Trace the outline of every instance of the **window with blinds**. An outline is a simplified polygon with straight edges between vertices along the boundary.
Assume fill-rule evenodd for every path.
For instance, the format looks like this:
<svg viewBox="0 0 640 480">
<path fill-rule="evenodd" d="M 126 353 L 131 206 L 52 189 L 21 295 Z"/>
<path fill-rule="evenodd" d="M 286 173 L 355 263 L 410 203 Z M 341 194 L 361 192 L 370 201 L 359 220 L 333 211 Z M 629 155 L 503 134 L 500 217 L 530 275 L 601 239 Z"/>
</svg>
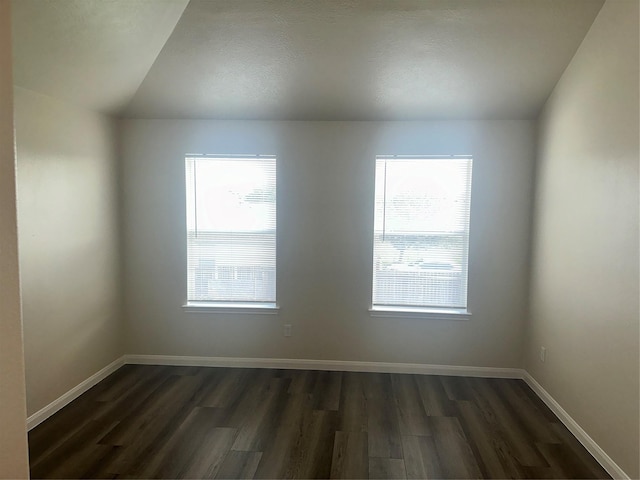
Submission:
<svg viewBox="0 0 640 480">
<path fill-rule="evenodd" d="M 472 157 L 463 156 L 439 157 L 377 156 L 376 161 L 374 230 L 373 289 L 372 302 L 373 308 L 406 310 L 441 309 L 467 310 L 468 253 L 472 163 Z"/>
<path fill-rule="evenodd" d="M 276 157 L 269 156 L 187 156 L 186 161 L 187 254 L 187 298 L 189 303 L 203 303 L 222 304 L 226 306 L 275 306 L 276 298 Z"/>
</svg>

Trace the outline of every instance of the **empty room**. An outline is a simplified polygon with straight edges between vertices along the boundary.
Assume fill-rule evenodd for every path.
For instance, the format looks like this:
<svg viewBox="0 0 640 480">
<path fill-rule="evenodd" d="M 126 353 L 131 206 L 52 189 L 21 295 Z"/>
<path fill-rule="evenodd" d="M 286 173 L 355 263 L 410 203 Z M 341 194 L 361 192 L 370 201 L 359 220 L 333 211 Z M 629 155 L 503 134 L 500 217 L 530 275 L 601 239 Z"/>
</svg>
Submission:
<svg viewBox="0 0 640 480">
<path fill-rule="evenodd" d="M 640 478 L 639 0 L 0 0 L 0 478 Z"/>
</svg>

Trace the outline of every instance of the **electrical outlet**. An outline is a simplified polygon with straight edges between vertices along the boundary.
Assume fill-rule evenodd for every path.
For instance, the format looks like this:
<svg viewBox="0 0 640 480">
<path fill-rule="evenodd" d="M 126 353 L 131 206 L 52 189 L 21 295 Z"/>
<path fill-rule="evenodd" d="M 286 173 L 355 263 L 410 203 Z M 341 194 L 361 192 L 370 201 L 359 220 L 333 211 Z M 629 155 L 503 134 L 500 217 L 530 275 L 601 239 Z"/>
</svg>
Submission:
<svg viewBox="0 0 640 480">
<path fill-rule="evenodd" d="M 292 333 L 292 328 L 291 324 L 285 324 L 284 327 L 284 336 L 286 337 L 290 337 Z"/>
<path fill-rule="evenodd" d="M 540 349 L 540 354 L 539 352 L 540 360 L 540 361 L 544 363 L 546 359 L 546 347 L 542 346 Z"/>
</svg>

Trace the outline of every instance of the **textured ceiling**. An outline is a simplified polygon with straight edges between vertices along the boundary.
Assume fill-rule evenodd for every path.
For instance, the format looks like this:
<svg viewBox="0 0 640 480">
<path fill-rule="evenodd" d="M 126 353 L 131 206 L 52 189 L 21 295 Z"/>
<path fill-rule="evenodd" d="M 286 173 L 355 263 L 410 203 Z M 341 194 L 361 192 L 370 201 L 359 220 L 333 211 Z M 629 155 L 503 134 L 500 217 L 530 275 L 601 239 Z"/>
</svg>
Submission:
<svg viewBox="0 0 640 480">
<path fill-rule="evenodd" d="M 22 87 L 108 113 L 119 113 L 125 108 L 139 87 L 186 7 L 188 0 L 14 0 L 12 4 L 12 26 L 14 65 L 14 83 Z"/>
<path fill-rule="evenodd" d="M 134 117 L 155 118 L 336 119 L 529 118 L 535 117 L 584 37 L 604 1 L 600 0 L 192 0 L 183 12 L 185 0 L 14 0 L 15 83 L 36 90 Z"/>
<path fill-rule="evenodd" d="M 581 42 L 603 3 L 599 0 L 305 0 L 192 0 L 126 112 L 130 115 L 146 117 L 296 119 L 524 118 L 536 115 Z"/>
</svg>

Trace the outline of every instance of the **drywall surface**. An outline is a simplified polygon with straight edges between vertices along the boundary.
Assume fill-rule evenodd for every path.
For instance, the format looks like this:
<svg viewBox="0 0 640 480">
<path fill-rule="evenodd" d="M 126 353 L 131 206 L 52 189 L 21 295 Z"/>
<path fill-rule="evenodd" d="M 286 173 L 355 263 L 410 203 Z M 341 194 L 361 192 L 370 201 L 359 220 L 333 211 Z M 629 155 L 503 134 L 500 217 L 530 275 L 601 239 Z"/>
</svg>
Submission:
<svg viewBox="0 0 640 480">
<path fill-rule="evenodd" d="M 532 189 L 535 131 L 532 121 L 463 122 L 236 122 L 184 120 L 125 120 L 122 127 L 127 354 L 151 354 L 346 360 L 509 367 L 520 367 L 523 326 L 528 285 L 529 217 Z M 370 317 L 368 310 L 371 300 L 373 233 L 374 167 L 376 154 L 449 154 L 474 154 L 470 249 L 469 307 L 473 314 L 469 321 Z M 278 155 L 278 254 L 277 297 L 281 308 L 277 316 L 259 315 L 185 313 L 182 308 L 186 297 L 186 247 L 184 153 L 257 153 Z M 292 324 L 292 337 L 283 337 L 283 324 Z"/>
<path fill-rule="evenodd" d="M 531 318 L 526 348 L 526 368 L 628 475 L 638 479 L 639 371 L 639 278 L 638 169 L 639 155 L 638 84 L 638 1 L 616 1 L 606 3 L 545 107 L 541 120 L 538 176 L 535 206 L 531 307 Z M 546 346 L 546 360 L 543 364 L 539 358 L 540 346 Z"/>
<path fill-rule="evenodd" d="M 134 118 L 326 120 L 381 120 L 497 118 L 533 118 L 548 96 L 602 6 L 603 0 L 521 0 L 517 1 L 475 0 L 388 0 L 295 1 L 251 0 L 191 0 L 125 111 Z M 54 70 L 63 87 L 110 83 L 113 74 L 101 75 L 99 49 L 86 48 L 83 42 L 70 56 L 51 55 L 48 48 L 42 54 L 48 64 L 64 64 L 67 77 Z M 37 5 L 36 23 L 27 15 L 23 36 L 46 42 L 53 36 L 58 17 L 39 6 L 40 0 L 27 0 L 27 6 Z M 105 23 L 100 15 L 100 23 L 78 38 L 88 41 L 104 38 Z M 86 13 L 75 4 L 62 18 L 65 26 Z M 95 73 L 91 83 L 80 83 L 71 76 L 79 70 L 83 81 L 87 73 L 79 65 Z M 53 79 L 37 77 L 29 79 L 48 86 Z M 138 53 L 135 49 L 123 56 L 125 60 Z M 115 81 L 122 76 L 116 62 Z M 24 73 L 36 70 L 27 63 Z M 71 30 L 69 38 L 76 38 L 77 30 Z M 90 63 L 83 62 L 88 50 Z M 127 36 L 116 44 L 128 42 Z M 121 6 L 109 8 L 122 11 Z"/>
<path fill-rule="evenodd" d="M 11 52 L 10 0 L 0 0 L 0 214 L 0 413 L 0 478 L 29 478 L 27 449 L 25 383 L 21 314 L 20 305 L 20 290 L 16 212 L 15 159 L 14 148 L 13 95 Z"/>
<path fill-rule="evenodd" d="M 117 224 L 117 163 L 115 159 L 115 125 L 105 117 L 17 87 L 15 93 L 18 193 L 18 223 L 20 231 L 20 250 L 28 411 L 31 415 L 122 355 L 121 342 L 122 327 Z"/>
<path fill-rule="evenodd" d="M 124 108 L 139 87 L 177 23 L 189 0 L 154 0 L 150 1 L 114 0 L 60 0 L 52 1 L 30 0 L 15 0 L 13 9 L 14 84 L 96 111 L 114 112 Z"/>
</svg>

